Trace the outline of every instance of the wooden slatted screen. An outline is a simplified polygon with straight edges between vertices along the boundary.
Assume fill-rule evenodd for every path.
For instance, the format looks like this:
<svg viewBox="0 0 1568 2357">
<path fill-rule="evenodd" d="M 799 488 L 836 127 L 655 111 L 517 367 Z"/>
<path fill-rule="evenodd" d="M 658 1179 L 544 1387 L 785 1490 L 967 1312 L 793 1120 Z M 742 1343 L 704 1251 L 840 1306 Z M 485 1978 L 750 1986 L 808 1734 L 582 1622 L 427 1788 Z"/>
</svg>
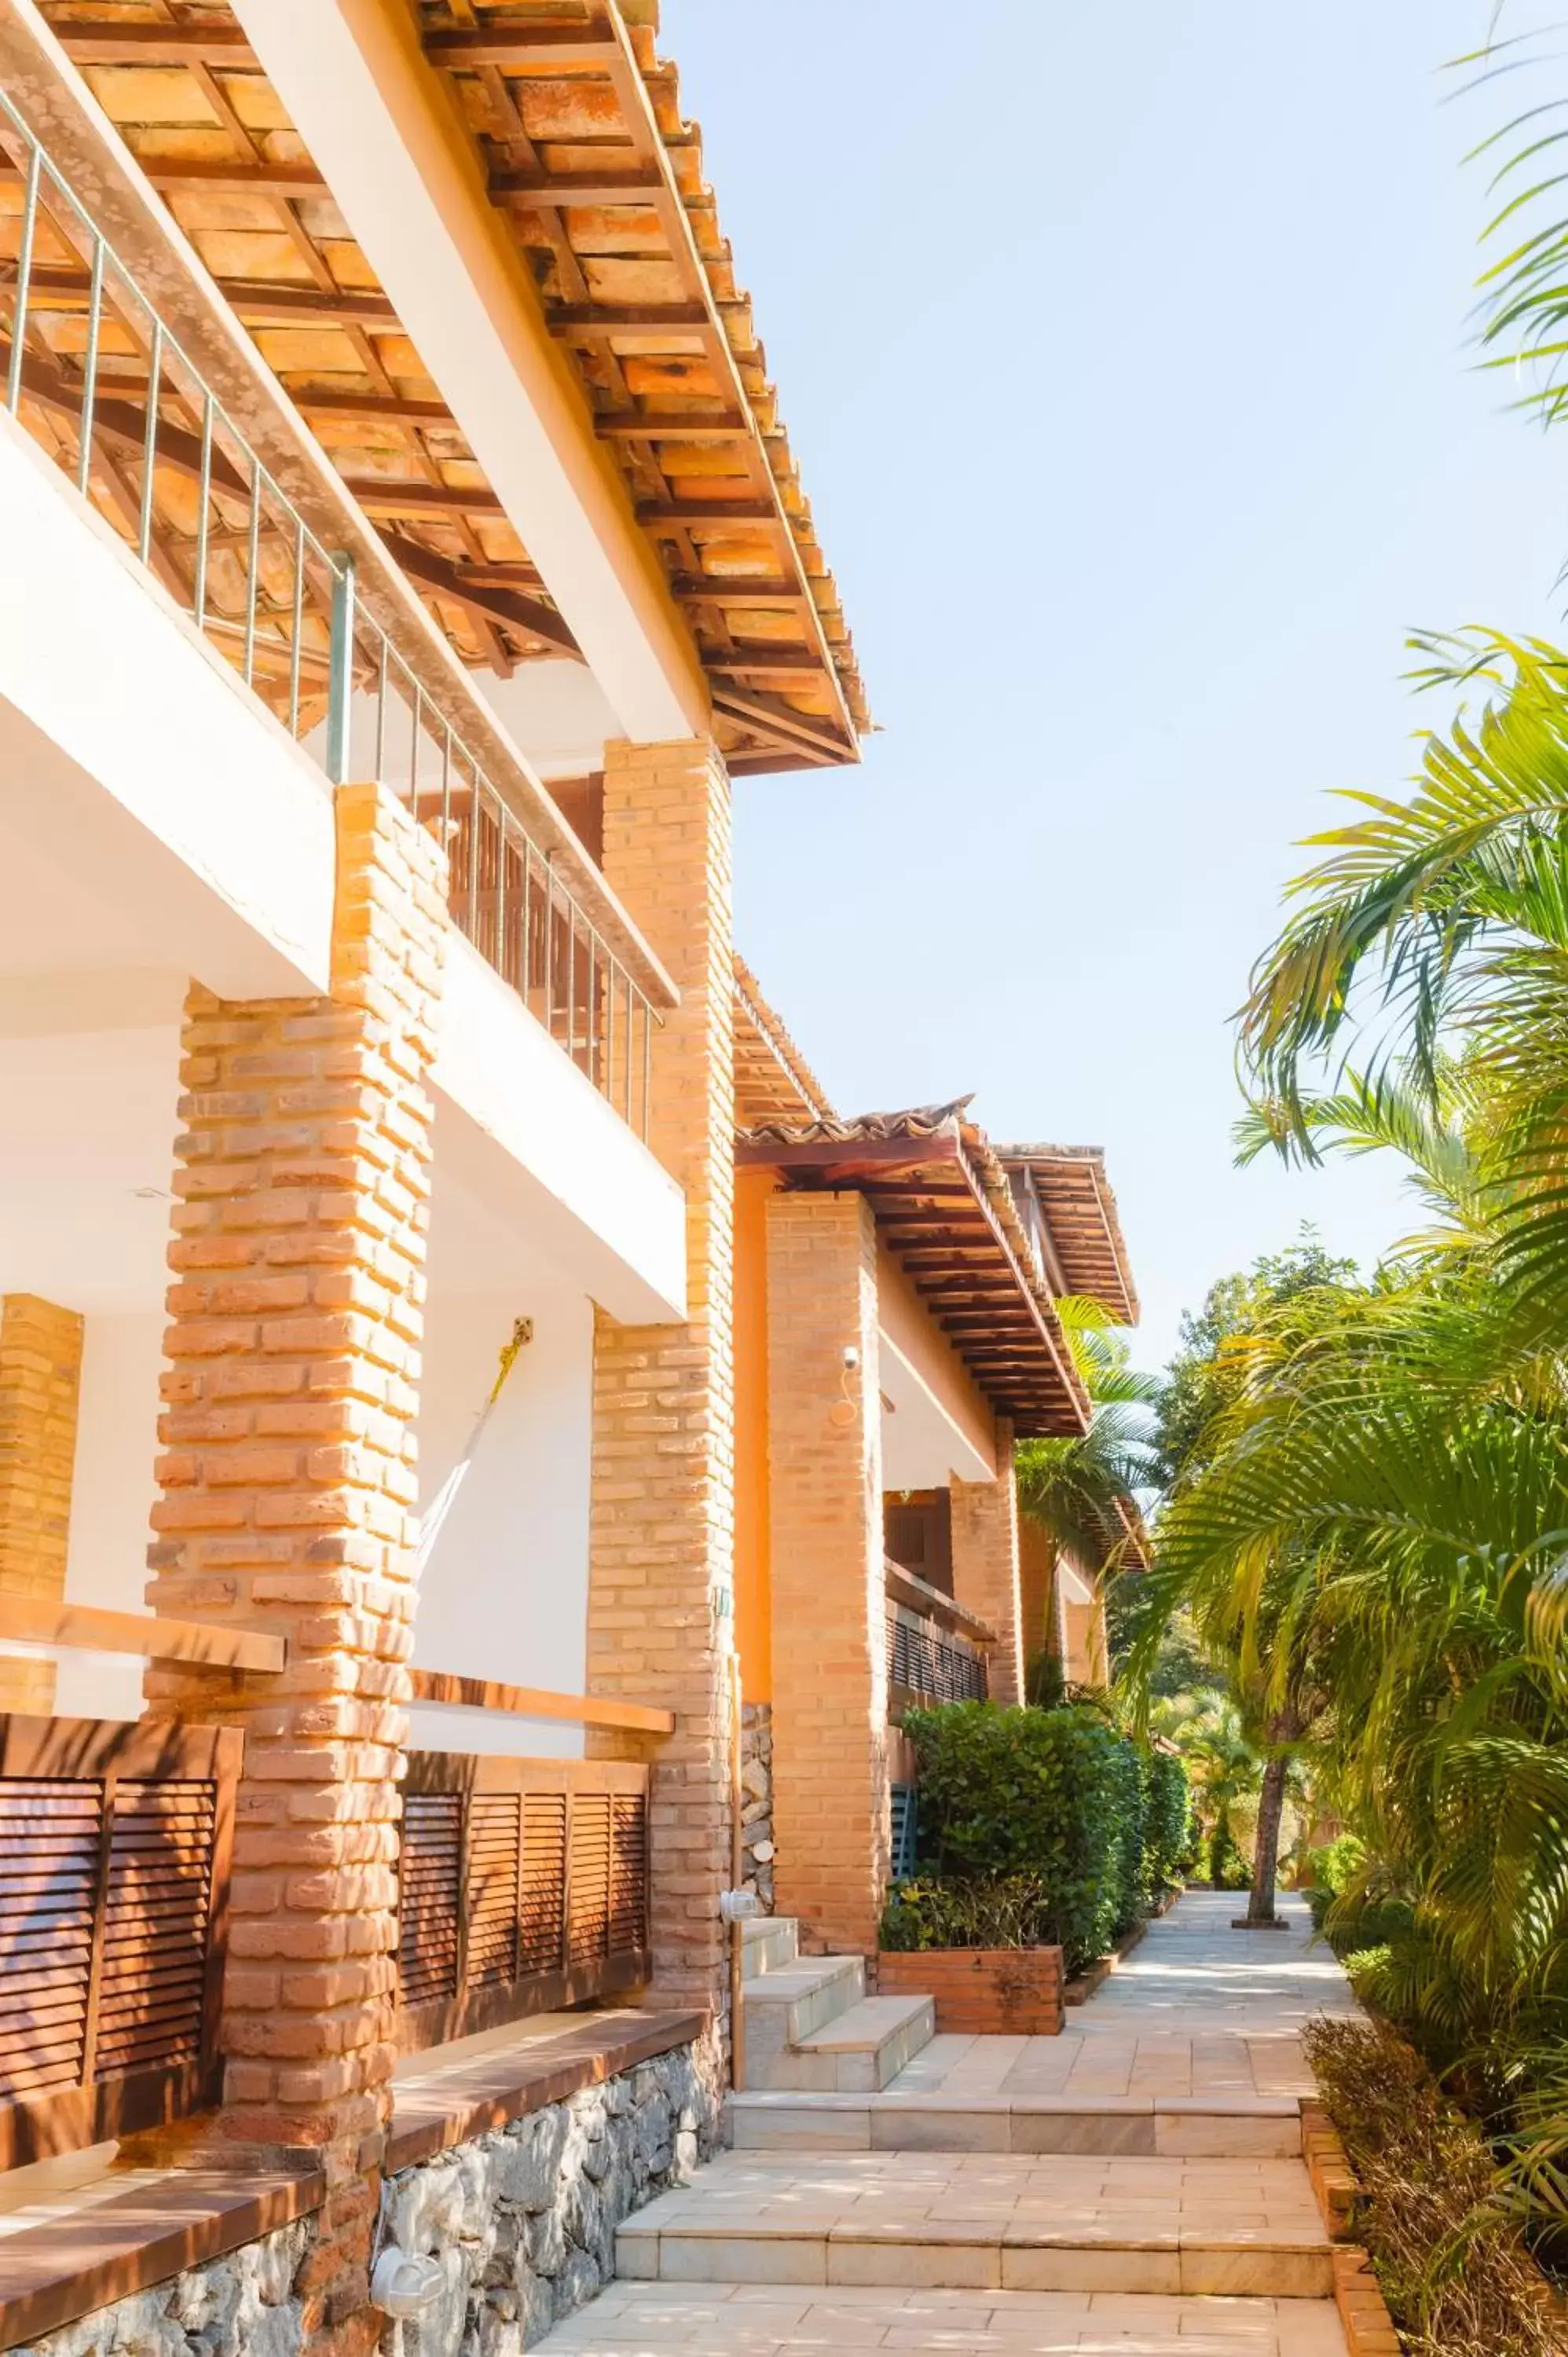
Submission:
<svg viewBox="0 0 1568 2357">
<path fill-rule="evenodd" d="M 243 1744 L 240 1731 L 0 1716 L 0 2166 L 10 2166 L 180 2116 L 217 2098 L 219 2067 L 217 2028 L 235 1793 Z"/>
<path fill-rule="evenodd" d="M 455 1996 L 458 1988 L 460 1918 L 462 1896 L 463 1808 L 460 1795 L 413 1793 L 405 1801 L 400 1855 L 400 1985 L 405 2003 L 415 2005 Z"/>
<path fill-rule="evenodd" d="M 649 1840 L 647 1770 L 630 1763 L 521 1760 L 442 1753 L 410 1755 L 401 1870 L 399 2043 L 407 2050 L 438 2044 L 525 2015 L 625 1991 L 648 1978 Z"/>
</svg>

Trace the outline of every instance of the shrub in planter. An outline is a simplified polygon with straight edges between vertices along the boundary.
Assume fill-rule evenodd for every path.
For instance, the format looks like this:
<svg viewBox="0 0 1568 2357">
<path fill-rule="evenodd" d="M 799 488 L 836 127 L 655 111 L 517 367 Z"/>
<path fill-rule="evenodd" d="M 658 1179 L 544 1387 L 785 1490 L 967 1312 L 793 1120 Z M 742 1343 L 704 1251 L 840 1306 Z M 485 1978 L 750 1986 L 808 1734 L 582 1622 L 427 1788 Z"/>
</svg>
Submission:
<svg viewBox="0 0 1568 2357">
<path fill-rule="evenodd" d="M 1057 2034 L 1062 2026 L 1063 1953 L 1049 1938 L 1049 1899 L 1037 1877 L 1014 1876 L 978 1880 L 915 1878 L 891 1891 L 880 1924 L 878 1991 L 928 1994 L 935 1998 L 938 2029 L 959 2034 Z"/>
<path fill-rule="evenodd" d="M 918 1760 L 922 1865 L 939 1878 L 972 1883 L 1023 1877 L 1036 1880 L 1044 1893 L 1038 1936 L 1062 1945 L 1070 1975 L 1109 1949 L 1125 1902 L 1130 1748 L 1100 1711 L 1078 1706 L 1047 1710 L 971 1703 L 906 1713 L 904 1727 Z"/>
<path fill-rule="evenodd" d="M 1391 2029 L 1380 2023 L 1321 2018 L 1305 2026 L 1304 2042 L 1323 2097 L 1362 2189 L 1357 2223 L 1395 2323 L 1409 2347 L 1433 2357 L 1563 2357 L 1568 2329 L 1503 2201 L 1498 2173 L 1479 2130 L 1447 2102 L 1424 2063 Z"/>
<path fill-rule="evenodd" d="M 1143 1876 L 1145 1902 L 1155 1904 L 1178 1878 L 1189 1848 L 1190 1793 L 1189 1780 L 1184 1761 L 1173 1754 L 1152 1749 L 1142 1756 L 1144 1818 Z"/>
<path fill-rule="evenodd" d="M 889 1952 L 1035 1947 L 1052 1943 L 1054 1934 L 1048 1895 L 1040 1878 L 1023 1875 L 980 1879 L 917 1878 L 893 1887 L 882 1916 L 878 1948 Z"/>
</svg>

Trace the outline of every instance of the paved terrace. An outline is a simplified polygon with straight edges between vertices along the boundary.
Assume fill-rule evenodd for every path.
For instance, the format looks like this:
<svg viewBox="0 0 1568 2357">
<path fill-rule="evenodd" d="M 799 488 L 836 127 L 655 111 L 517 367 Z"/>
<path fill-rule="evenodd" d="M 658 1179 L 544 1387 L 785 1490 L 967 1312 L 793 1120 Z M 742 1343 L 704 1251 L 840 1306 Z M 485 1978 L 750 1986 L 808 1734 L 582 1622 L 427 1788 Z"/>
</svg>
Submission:
<svg viewBox="0 0 1568 2357">
<path fill-rule="evenodd" d="M 1056 2038 L 958 2038 L 940 2035 L 891 2083 L 888 2094 L 942 2093 L 955 2098 L 1056 2095 L 1093 2097 L 1099 2109 L 1112 2097 L 1299 2096 L 1312 2091 L 1298 2032 L 1314 2012 L 1356 2010 L 1348 1983 L 1330 1950 L 1312 1942 L 1310 1920 L 1303 1901 L 1284 1900 L 1288 1932 L 1240 1935 L 1229 1928 L 1246 1905 L 1245 1894 L 1192 1892 L 1150 1928 L 1144 1941 L 1085 2007 L 1069 2009 L 1063 2035 Z"/>
<path fill-rule="evenodd" d="M 1314 2013 L 1354 2011 L 1354 2000 L 1332 1954 L 1313 1943 L 1305 1907 L 1287 1900 L 1288 1931 L 1244 1935 L 1230 1928 L 1244 1900 L 1197 1892 L 1183 1900 L 1056 2039 L 937 2036 L 876 2094 L 756 2090 L 736 2102 L 738 2148 L 627 2221 L 618 2236 L 618 2281 L 542 2344 L 550 2357 L 655 2357 L 682 2350 L 700 2357 L 803 2357 L 829 2347 L 926 2357 L 1052 2357 L 1069 2352 L 1120 2357 L 1345 2357 L 1326 2241 L 1300 2158 L 1296 2097 L 1311 2090 L 1299 2032 Z"/>
</svg>

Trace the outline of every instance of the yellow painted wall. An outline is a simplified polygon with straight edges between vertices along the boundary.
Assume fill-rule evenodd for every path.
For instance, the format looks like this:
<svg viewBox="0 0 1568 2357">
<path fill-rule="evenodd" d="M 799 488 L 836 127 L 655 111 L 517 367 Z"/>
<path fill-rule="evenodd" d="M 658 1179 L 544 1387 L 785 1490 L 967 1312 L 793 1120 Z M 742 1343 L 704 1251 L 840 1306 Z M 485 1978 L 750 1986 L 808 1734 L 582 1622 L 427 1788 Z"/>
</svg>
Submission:
<svg viewBox="0 0 1568 2357">
<path fill-rule="evenodd" d="M 768 1331 L 766 1260 L 766 1203 L 778 1186 L 777 1175 L 768 1169 L 737 1169 L 735 1215 L 736 1621 L 745 1699 L 755 1704 L 772 1701 L 768 1391 Z"/>
</svg>

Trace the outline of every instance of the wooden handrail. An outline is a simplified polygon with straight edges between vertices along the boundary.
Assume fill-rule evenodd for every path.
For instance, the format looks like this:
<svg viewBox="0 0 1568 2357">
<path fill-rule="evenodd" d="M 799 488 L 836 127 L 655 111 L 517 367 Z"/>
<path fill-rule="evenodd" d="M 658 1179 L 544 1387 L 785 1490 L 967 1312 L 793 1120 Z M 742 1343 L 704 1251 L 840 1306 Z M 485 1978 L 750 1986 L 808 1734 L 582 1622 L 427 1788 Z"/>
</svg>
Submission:
<svg viewBox="0 0 1568 2357">
<path fill-rule="evenodd" d="M 925 1618 L 983 1646 L 997 1642 L 996 1631 L 990 1624 L 889 1557 L 885 1559 L 886 1591 L 889 1598 Z"/>
<path fill-rule="evenodd" d="M 0 1598 L 0 1643 L 5 1641 L 131 1654 L 192 1666 L 276 1674 L 285 1667 L 286 1647 L 281 1637 L 226 1627 L 47 1600 Z"/>
<path fill-rule="evenodd" d="M 414 1667 L 411 1673 L 413 1701 L 666 1736 L 674 1732 L 675 1716 L 671 1711 L 643 1705 L 514 1685 L 492 1680 Z"/>
</svg>

